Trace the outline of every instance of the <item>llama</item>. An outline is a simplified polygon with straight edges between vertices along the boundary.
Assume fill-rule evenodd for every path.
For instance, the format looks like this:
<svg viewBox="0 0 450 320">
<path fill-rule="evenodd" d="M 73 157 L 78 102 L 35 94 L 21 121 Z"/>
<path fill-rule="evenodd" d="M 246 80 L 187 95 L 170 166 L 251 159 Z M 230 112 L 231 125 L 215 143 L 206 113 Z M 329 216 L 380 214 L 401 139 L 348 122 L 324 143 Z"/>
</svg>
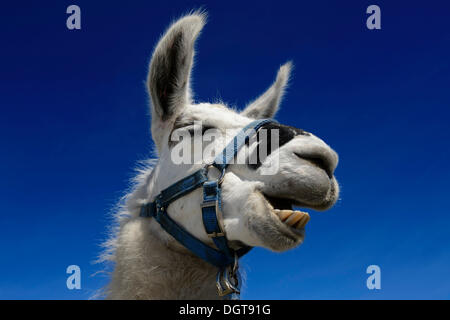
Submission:
<svg viewBox="0 0 450 320">
<path fill-rule="evenodd" d="M 158 42 L 151 59 L 147 84 L 151 102 L 151 133 L 158 155 L 158 160 L 150 161 L 140 170 L 134 189 L 125 197 L 122 207 L 116 215 L 118 225 L 108 243 L 102 260 L 114 261 L 114 270 L 105 292 L 107 299 L 217 299 L 216 280 L 217 268 L 199 258 L 172 237 L 152 218 L 139 217 L 141 205 L 153 200 L 155 196 L 170 185 L 196 171 L 210 161 L 205 158 L 203 163 L 177 164 L 172 161 L 171 152 L 174 146 L 171 136 L 175 132 L 190 132 L 198 129 L 198 120 L 205 127 L 235 134 L 255 119 L 272 118 L 278 110 L 291 71 L 291 62 L 280 67 L 274 83 L 259 97 L 251 103 L 241 113 L 221 103 L 194 103 L 191 95 L 190 78 L 194 54 L 194 44 L 207 19 L 204 13 L 195 12 L 175 21 Z M 334 175 L 338 160 L 337 154 L 323 141 L 311 133 L 286 125 L 272 124 L 271 128 L 279 130 L 279 146 L 257 165 L 243 164 L 231 164 L 222 181 L 222 224 L 230 247 L 257 246 L 280 252 L 293 248 L 301 244 L 304 238 L 304 228 L 310 216 L 306 212 L 292 210 L 292 205 L 319 210 L 327 210 L 338 200 L 339 187 Z M 170 204 L 167 211 L 171 218 L 191 234 L 209 246 L 214 247 L 212 239 L 206 235 L 201 218 L 202 190 L 197 189 Z M 264 167 L 276 163 L 278 170 L 272 175 L 261 174 Z M 219 148 L 228 142 L 219 139 L 209 143 Z M 249 149 L 250 145 L 239 151 L 238 155 Z M 218 173 L 208 172 L 213 176 Z"/>
</svg>

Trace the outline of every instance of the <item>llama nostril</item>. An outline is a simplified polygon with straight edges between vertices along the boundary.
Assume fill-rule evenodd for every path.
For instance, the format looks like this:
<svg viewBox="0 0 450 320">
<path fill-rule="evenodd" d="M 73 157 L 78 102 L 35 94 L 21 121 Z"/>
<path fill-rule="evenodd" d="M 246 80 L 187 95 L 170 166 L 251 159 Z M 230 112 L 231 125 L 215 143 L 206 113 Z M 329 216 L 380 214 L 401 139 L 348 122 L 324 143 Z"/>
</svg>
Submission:
<svg viewBox="0 0 450 320">
<path fill-rule="evenodd" d="M 331 179 L 333 175 L 333 171 L 331 162 L 325 157 L 320 155 L 309 155 L 297 153 L 293 153 L 300 158 L 309 162 L 325 171 L 329 177 Z"/>
</svg>

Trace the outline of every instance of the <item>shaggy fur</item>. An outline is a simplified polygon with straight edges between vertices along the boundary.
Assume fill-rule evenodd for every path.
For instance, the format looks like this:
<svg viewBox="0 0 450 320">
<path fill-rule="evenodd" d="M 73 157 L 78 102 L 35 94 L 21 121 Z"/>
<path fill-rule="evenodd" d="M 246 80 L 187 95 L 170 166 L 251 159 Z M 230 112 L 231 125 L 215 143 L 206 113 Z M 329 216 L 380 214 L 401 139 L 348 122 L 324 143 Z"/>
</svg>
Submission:
<svg viewBox="0 0 450 320">
<path fill-rule="evenodd" d="M 170 137 L 176 132 L 181 133 L 196 129 L 195 120 L 200 120 L 204 126 L 232 134 L 210 142 L 205 141 L 203 147 L 210 146 L 218 152 L 238 131 L 256 118 L 273 117 L 277 111 L 291 70 L 290 62 L 281 67 L 273 85 L 241 113 L 229 108 L 225 105 L 205 103 L 193 104 L 191 97 L 190 78 L 194 53 L 194 43 L 205 23 L 205 14 L 194 13 L 175 22 L 160 39 L 151 59 L 148 80 L 148 89 L 151 99 L 151 132 L 159 157 L 158 162 L 150 162 L 142 168 L 131 191 L 124 199 L 115 217 L 117 227 L 113 229 L 111 238 L 106 244 L 101 260 L 114 262 L 114 270 L 104 294 L 110 299 L 218 299 L 215 286 L 216 268 L 196 257 L 162 229 L 154 219 L 139 217 L 139 210 L 142 204 L 153 201 L 156 195 L 175 182 L 197 170 L 213 159 L 208 157 L 198 164 L 175 164 L 172 160 L 173 144 Z M 275 197 L 289 200 L 296 204 L 321 210 L 331 207 L 338 197 L 339 187 L 333 173 L 338 161 L 337 154 L 324 142 L 314 135 L 299 129 L 290 129 L 281 147 L 275 150 L 259 165 L 253 168 L 245 164 L 234 164 L 229 167 L 222 183 L 223 226 L 231 245 L 236 248 L 243 244 L 263 247 L 277 251 L 288 250 L 302 243 L 305 230 L 294 230 L 285 225 L 273 211 L 267 197 Z M 172 203 L 167 209 L 168 214 L 187 231 L 205 243 L 214 247 L 212 240 L 206 235 L 201 218 L 202 192 L 200 188 Z M 236 157 L 245 158 L 245 153 L 255 149 L 256 141 L 241 149 Z M 264 169 L 275 164 L 278 169 L 275 175 L 264 175 Z M 218 173 L 211 170 L 209 174 L 211 179 L 217 178 Z"/>
</svg>

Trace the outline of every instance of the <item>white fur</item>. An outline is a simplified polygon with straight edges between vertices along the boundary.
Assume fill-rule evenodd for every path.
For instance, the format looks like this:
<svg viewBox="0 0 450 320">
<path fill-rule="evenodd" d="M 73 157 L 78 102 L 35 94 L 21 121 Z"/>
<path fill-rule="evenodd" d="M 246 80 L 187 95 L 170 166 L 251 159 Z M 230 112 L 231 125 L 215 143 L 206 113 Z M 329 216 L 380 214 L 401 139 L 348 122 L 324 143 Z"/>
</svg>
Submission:
<svg viewBox="0 0 450 320">
<path fill-rule="evenodd" d="M 194 13 L 175 22 L 160 40 L 154 52 L 150 66 L 148 86 L 152 102 L 152 134 L 159 156 L 157 163 L 144 167 L 136 180 L 136 187 L 124 198 L 124 203 L 116 215 L 118 225 L 107 244 L 102 260 L 114 262 L 115 266 L 110 284 L 106 289 L 106 296 L 111 299 L 217 299 L 215 284 L 216 269 L 195 256 L 164 231 L 152 218 L 139 218 L 139 209 L 142 204 L 153 200 L 158 193 L 178 180 L 198 170 L 203 164 L 175 165 L 171 159 L 171 148 L 168 143 L 175 121 L 196 119 L 219 130 L 230 130 L 234 134 L 254 119 L 274 115 L 278 109 L 289 75 L 291 63 L 281 67 L 274 84 L 240 114 L 224 105 L 207 103 L 193 104 L 191 100 L 190 76 L 194 51 L 194 43 L 206 20 L 203 13 Z M 299 245 L 303 240 L 303 234 L 294 234 L 272 213 L 263 194 L 291 199 L 317 209 L 326 209 L 336 201 L 339 189 L 335 178 L 329 179 L 325 172 L 295 154 L 315 153 L 327 158 L 333 171 L 337 164 L 337 155 L 320 139 L 312 135 L 299 135 L 271 154 L 259 169 L 253 170 L 244 164 L 230 165 L 222 185 L 224 228 L 230 243 L 264 247 L 271 250 L 282 251 Z M 200 188 L 174 202 L 168 208 L 168 214 L 189 232 L 205 243 L 213 246 L 211 239 L 207 237 L 201 219 L 201 209 L 202 193 Z M 279 168 L 275 176 L 266 176 L 261 173 L 262 168 L 276 162 Z M 215 148 L 219 149 L 226 141 L 215 141 Z M 210 178 L 217 177 L 217 172 L 211 169 Z M 225 140 L 233 137 L 226 135 Z M 188 130 L 181 127 L 176 130 Z M 246 152 L 245 147 L 239 152 Z M 205 159 L 205 164 L 212 159 Z"/>
</svg>

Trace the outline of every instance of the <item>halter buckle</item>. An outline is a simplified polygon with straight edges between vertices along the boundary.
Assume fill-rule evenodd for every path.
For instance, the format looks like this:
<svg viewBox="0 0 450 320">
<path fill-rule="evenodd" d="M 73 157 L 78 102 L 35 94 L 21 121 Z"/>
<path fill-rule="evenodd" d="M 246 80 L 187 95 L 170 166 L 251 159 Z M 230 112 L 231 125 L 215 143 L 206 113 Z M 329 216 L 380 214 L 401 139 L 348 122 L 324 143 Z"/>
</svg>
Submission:
<svg viewBox="0 0 450 320">
<path fill-rule="evenodd" d="M 207 236 L 210 238 L 222 237 L 225 236 L 225 232 L 223 231 L 221 219 L 221 212 L 219 206 L 218 200 L 217 199 L 215 200 L 205 201 L 201 203 L 201 207 L 202 209 L 206 207 L 214 207 L 216 212 L 216 216 L 218 213 L 218 224 L 220 231 L 218 232 L 215 231 L 211 233 L 207 233 Z"/>
<path fill-rule="evenodd" d="M 216 206 L 216 208 L 217 210 L 218 202 L 217 200 L 212 200 L 210 201 L 205 201 L 201 203 L 201 208 L 207 207 L 211 207 Z"/>
</svg>

